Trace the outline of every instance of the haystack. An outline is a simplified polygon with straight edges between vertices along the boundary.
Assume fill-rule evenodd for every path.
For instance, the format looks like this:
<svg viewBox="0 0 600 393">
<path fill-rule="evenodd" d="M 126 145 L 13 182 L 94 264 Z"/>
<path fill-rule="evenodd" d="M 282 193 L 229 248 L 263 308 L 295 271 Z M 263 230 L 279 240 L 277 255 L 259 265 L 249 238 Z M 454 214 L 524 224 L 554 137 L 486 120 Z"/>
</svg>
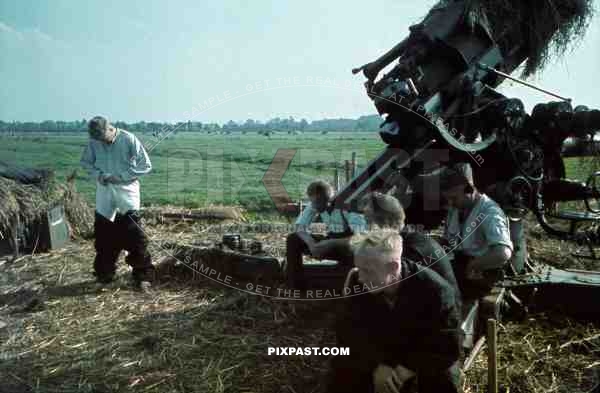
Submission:
<svg viewBox="0 0 600 393">
<path fill-rule="evenodd" d="M 7 171 L 8 165 L 0 162 L 0 228 L 1 238 L 11 238 L 15 229 L 14 225 L 18 216 L 25 228 L 42 219 L 49 209 L 60 203 L 64 206 L 71 233 L 74 237 L 86 237 L 92 234 L 94 217 L 93 211 L 82 196 L 76 191 L 72 181 L 65 184 L 56 182 L 52 171 L 46 170 L 24 170 L 12 167 Z"/>
</svg>

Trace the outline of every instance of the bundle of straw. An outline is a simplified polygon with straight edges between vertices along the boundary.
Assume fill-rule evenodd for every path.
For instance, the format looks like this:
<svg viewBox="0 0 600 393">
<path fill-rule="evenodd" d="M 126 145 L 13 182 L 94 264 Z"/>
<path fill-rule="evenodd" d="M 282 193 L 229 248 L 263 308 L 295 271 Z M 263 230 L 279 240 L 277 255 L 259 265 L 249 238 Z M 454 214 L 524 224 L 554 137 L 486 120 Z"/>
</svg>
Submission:
<svg viewBox="0 0 600 393">
<path fill-rule="evenodd" d="M 522 74 L 524 78 L 541 70 L 553 56 L 557 57 L 566 53 L 572 44 L 580 41 L 586 31 L 594 11 L 592 0 L 466 0 L 465 12 L 472 21 L 478 21 L 489 27 L 494 38 L 501 46 L 506 43 L 510 45 L 523 44 L 528 57 Z M 512 47 L 501 48 L 504 54 L 513 49 Z"/>
<path fill-rule="evenodd" d="M 0 209 L 0 232 L 3 238 L 14 236 L 14 223 L 18 217 L 25 227 L 41 219 L 47 211 L 58 204 L 62 204 L 64 206 L 68 222 L 69 222 L 72 235 L 86 237 L 90 236 L 93 232 L 93 226 L 94 216 L 93 211 L 81 195 L 75 189 L 71 182 L 67 185 L 58 183 L 51 179 L 40 185 L 31 185 L 23 184 L 11 179 L 0 177 L 0 199 L 3 203 Z"/>
</svg>

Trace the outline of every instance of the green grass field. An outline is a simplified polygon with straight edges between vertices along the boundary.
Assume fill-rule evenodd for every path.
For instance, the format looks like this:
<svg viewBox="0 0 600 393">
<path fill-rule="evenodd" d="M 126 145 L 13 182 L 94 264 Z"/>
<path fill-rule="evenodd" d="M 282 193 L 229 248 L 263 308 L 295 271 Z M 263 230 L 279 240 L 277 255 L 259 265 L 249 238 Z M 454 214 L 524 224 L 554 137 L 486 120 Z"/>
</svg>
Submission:
<svg viewBox="0 0 600 393">
<path fill-rule="evenodd" d="M 298 149 L 295 156 L 283 179 L 283 183 L 292 199 L 299 199 L 310 181 L 317 177 L 333 180 L 335 164 L 342 165 L 355 151 L 359 165 L 364 165 L 385 146 L 376 134 L 366 133 L 339 133 L 324 134 L 316 133 L 299 135 L 277 134 L 269 137 L 253 134 L 229 136 L 225 135 L 181 133 L 162 141 L 150 153 L 154 171 L 143 179 L 142 197 L 144 205 L 159 204 L 173 204 L 196 207 L 212 204 L 240 205 L 250 210 L 276 210 L 263 185 L 262 179 L 278 149 Z M 87 133 L 67 135 L 24 135 L 0 139 L 0 158 L 23 166 L 53 168 L 59 180 L 63 180 L 74 170 L 79 168 L 80 155 L 87 141 Z M 75 185 L 92 202 L 95 185 L 80 168 Z M 143 142 L 153 142 L 152 136 L 138 135 Z"/>
<path fill-rule="evenodd" d="M 307 133 L 298 135 L 278 134 L 266 137 L 255 133 L 224 135 L 188 133 L 181 132 L 160 142 L 150 153 L 154 169 L 151 174 L 143 178 L 142 198 L 144 206 L 171 204 L 189 207 L 199 207 L 213 204 L 240 205 L 251 211 L 275 211 L 275 207 L 262 183 L 262 179 L 278 149 L 298 149 L 295 156 L 283 179 L 283 183 L 293 201 L 301 198 L 308 183 L 318 176 L 332 181 L 336 164 L 342 169 L 343 161 L 351 158 L 352 152 L 356 152 L 359 169 L 386 146 L 375 133 L 338 132 L 325 134 Z M 0 159 L 16 163 L 22 166 L 52 168 L 55 172 L 61 182 L 75 169 L 79 169 L 76 181 L 77 188 L 92 203 L 95 185 L 79 166 L 80 155 L 87 142 L 87 133 L 66 135 L 32 134 L 0 138 Z M 566 162 L 569 177 L 584 181 L 593 170 L 598 170 L 597 165 L 588 159 L 570 158 Z M 140 134 L 140 139 L 145 143 L 154 141 L 151 136 Z"/>
</svg>

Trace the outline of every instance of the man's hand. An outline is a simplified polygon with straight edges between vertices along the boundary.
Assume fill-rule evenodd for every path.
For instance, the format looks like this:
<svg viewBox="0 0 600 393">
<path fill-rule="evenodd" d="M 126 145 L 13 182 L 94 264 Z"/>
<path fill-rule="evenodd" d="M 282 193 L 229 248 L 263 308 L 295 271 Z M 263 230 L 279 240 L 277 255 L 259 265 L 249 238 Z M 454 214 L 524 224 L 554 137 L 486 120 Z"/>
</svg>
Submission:
<svg viewBox="0 0 600 393">
<path fill-rule="evenodd" d="M 504 267 L 506 263 L 512 256 L 512 252 L 510 248 L 504 245 L 495 245 L 490 248 L 486 254 L 476 257 L 470 259 L 466 267 L 466 277 L 474 280 L 483 278 L 482 272 L 492 269 L 500 269 Z"/>
<path fill-rule="evenodd" d="M 416 373 L 409 369 L 401 365 L 397 365 L 395 369 L 394 370 L 398 380 L 402 381 L 402 385 L 403 385 L 410 379 L 416 376 Z"/>
<path fill-rule="evenodd" d="M 98 181 L 101 185 L 105 186 L 107 185 L 106 178 L 111 175 L 102 173 L 98 176 Z"/>
<path fill-rule="evenodd" d="M 110 183 L 111 184 L 119 183 L 121 181 L 120 177 L 114 175 L 108 174 L 101 174 L 99 178 L 99 182 L 103 185 L 105 186 Z"/>
<path fill-rule="evenodd" d="M 107 183 L 111 183 L 114 184 L 119 183 L 121 182 L 121 178 L 119 176 L 113 175 L 111 175 L 106 179 Z"/>
<path fill-rule="evenodd" d="M 469 279 L 476 279 L 480 275 L 477 273 L 480 273 L 476 266 L 476 263 L 474 263 L 475 258 L 468 258 L 466 262 L 464 273 L 466 278 Z"/>
<path fill-rule="evenodd" d="M 476 263 L 473 263 L 473 259 L 467 263 L 467 264 L 465 272 L 466 278 L 470 280 L 480 280 L 484 278 L 482 272 L 476 267 Z"/>
<path fill-rule="evenodd" d="M 373 380 L 374 388 L 376 393 L 400 393 L 400 392 L 404 385 L 408 380 L 417 374 L 399 364 L 396 368 L 392 368 L 386 365 L 381 364 L 373 371 Z"/>
</svg>

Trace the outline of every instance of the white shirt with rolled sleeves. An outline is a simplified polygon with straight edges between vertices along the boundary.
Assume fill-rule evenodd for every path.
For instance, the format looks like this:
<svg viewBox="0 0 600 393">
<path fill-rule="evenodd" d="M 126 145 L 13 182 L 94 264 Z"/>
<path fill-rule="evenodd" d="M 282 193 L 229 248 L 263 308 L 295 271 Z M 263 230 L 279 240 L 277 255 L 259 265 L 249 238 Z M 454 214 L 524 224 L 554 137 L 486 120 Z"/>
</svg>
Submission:
<svg viewBox="0 0 600 393">
<path fill-rule="evenodd" d="M 295 223 L 297 229 L 308 230 L 309 225 L 313 222 L 318 215 L 320 215 L 322 221 L 326 226 L 328 232 L 341 233 L 345 231 L 342 213 L 346 219 L 348 224 L 355 234 L 363 233 L 367 231 L 367 224 L 363 215 L 358 213 L 350 212 L 344 212 L 340 209 L 334 209 L 330 212 L 326 211 L 320 213 L 309 203 L 298 217 Z"/>
<path fill-rule="evenodd" d="M 468 256 L 477 257 L 481 256 L 487 253 L 492 246 L 497 245 L 504 245 L 513 250 L 513 244 L 510 237 L 509 224 L 508 219 L 503 211 L 497 203 L 483 193 L 480 198 L 473 208 L 466 220 L 461 224 L 459 221 L 459 214 L 458 210 L 454 208 L 449 208 L 444 233 L 445 238 L 449 241 L 451 249 L 455 251 L 460 251 Z"/>
<path fill-rule="evenodd" d="M 123 214 L 130 210 L 140 210 L 140 188 L 139 177 L 150 172 L 152 167 L 148 154 L 136 136 L 129 132 L 118 128 L 114 142 L 110 145 L 91 138 L 83 153 L 80 163 L 97 182 L 96 195 L 96 211 L 103 216 L 111 221 L 115 219 L 117 212 Z M 102 185 L 99 181 L 100 175 L 116 175 L 122 179 L 122 183 Z"/>
</svg>

